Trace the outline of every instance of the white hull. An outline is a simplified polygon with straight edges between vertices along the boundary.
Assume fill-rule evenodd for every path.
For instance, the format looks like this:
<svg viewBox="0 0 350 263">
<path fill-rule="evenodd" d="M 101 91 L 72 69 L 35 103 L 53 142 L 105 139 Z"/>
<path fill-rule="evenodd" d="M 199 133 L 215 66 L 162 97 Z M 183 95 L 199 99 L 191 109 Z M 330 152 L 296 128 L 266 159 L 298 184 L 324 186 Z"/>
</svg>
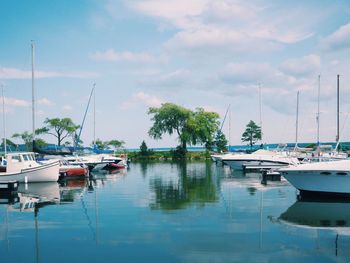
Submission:
<svg viewBox="0 0 350 263">
<path fill-rule="evenodd" d="M 59 163 L 57 160 L 56 162 L 50 163 L 35 167 L 31 168 L 22 169 L 20 172 L 4 173 L 0 173 L 0 180 L 2 181 L 6 181 L 15 180 L 21 183 L 25 182 L 29 183 L 36 182 L 57 182 L 59 178 Z"/>
<path fill-rule="evenodd" d="M 237 160 L 224 160 L 224 164 L 225 163 L 235 170 L 243 170 L 245 165 L 254 166 L 258 167 L 259 166 L 263 167 L 266 166 L 277 166 L 275 167 L 287 166 L 290 164 L 286 162 L 285 163 L 281 162 L 274 161 L 270 161 L 266 160 L 267 161 L 261 160 L 243 160 L 245 161 Z"/>
<path fill-rule="evenodd" d="M 329 193 L 350 194 L 350 174 L 345 172 L 343 173 L 347 175 L 336 174 L 340 172 L 323 172 L 326 173 L 331 173 L 329 174 L 321 174 L 321 171 L 307 171 L 299 172 L 301 171 L 290 172 L 286 172 L 282 171 L 281 175 L 285 177 L 286 180 L 296 188 L 301 191 L 307 191 L 316 192 Z"/>
<path fill-rule="evenodd" d="M 306 191 L 326 193 L 346 194 L 350 194 L 350 160 L 341 160 L 343 161 L 321 162 L 315 163 L 303 164 L 296 166 L 283 169 L 280 169 L 280 173 L 287 180 L 296 188 L 301 191 Z"/>
</svg>

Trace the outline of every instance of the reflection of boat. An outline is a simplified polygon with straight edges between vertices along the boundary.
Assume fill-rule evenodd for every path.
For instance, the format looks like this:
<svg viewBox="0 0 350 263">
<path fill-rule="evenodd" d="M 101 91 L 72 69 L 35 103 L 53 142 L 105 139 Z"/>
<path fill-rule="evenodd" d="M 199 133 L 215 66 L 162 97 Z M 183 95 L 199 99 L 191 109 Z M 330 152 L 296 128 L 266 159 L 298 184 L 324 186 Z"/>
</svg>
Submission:
<svg viewBox="0 0 350 263">
<path fill-rule="evenodd" d="M 309 227 L 324 228 L 342 228 L 350 226 L 350 202 L 342 200 L 332 200 L 332 202 L 323 200 L 319 200 L 315 201 L 311 200 L 305 201 L 298 201 L 288 208 L 285 212 L 280 215 L 279 220 L 282 222 L 291 224 L 299 226 Z"/>
<path fill-rule="evenodd" d="M 253 166 L 258 167 L 281 167 L 299 163 L 298 159 L 287 155 L 280 152 L 276 152 L 264 150 L 258 150 L 251 154 L 246 154 L 228 155 L 221 159 L 223 162 L 229 165 L 232 169 L 237 170 L 243 170 L 245 165 Z"/>
<path fill-rule="evenodd" d="M 77 179 L 71 180 L 67 179 L 63 180 L 60 181 L 60 203 L 70 203 L 74 201 L 76 195 L 81 195 L 87 187 L 89 185 L 89 181 L 85 178 L 81 178 L 83 179 Z"/>
<path fill-rule="evenodd" d="M 39 202 L 43 203 L 44 202 L 48 202 L 59 203 L 60 199 L 60 195 L 59 184 L 56 182 L 45 182 L 43 183 L 38 183 L 20 184 L 18 188 L 18 193 L 24 194 L 30 196 L 39 198 Z"/>
<path fill-rule="evenodd" d="M 316 193 L 321 194 L 325 194 L 346 195 L 350 194 L 349 181 L 350 183 L 350 160 L 343 160 L 341 161 L 323 162 L 303 164 L 295 166 L 282 169 L 279 170 L 282 176 L 283 176 L 296 188 L 301 191 L 301 194 Z"/>
<path fill-rule="evenodd" d="M 35 158 L 34 153 L 30 152 L 25 153 L 10 153 L 6 155 L 6 172 L 0 173 L 0 180 L 7 180 L 5 181 L 15 180 L 19 182 L 57 182 L 59 175 L 59 161 L 53 161 L 42 164 L 36 161 Z"/>
</svg>

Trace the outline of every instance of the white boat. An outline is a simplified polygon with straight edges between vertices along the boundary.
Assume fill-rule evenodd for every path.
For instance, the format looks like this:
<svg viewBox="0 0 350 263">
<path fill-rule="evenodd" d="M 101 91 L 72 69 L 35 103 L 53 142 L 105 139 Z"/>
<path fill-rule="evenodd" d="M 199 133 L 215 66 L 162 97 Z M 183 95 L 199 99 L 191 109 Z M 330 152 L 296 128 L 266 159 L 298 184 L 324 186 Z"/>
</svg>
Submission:
<svg viewBox="0 0 350 263">
<path fill-rule="evenodd" d="M 350 160 L 341 160 L 339 161 L 332 161 L 312 163 L 302 164 L 296 166 L 292 166 L 285 168 L 281 168 L 279 171 L 283 177 L 303 194 L 311 193 L 336 194 L 344 195 L 345 194 L 350 194 Z"/>
<path fill-rule="evenodd" d="M 56 182 L 59 178 L 59 161 L 51 161 L 44 164 L 37 162 L 35 158 L 35 154 L 32 152 L 23 152 L 19 153 L 10 153 L 6 154 L 6 172 L 0 172 L 0 181 L 9 181 L 14 180 L 20 182 L 32 183 L 33 182 Z"/>
<path fill-rule="evenodd" d="M 76 165 L 84 165 L 88 166 L 90 170 L 95 169 L 99 169 L 103 168 L 107 166 L 112 166 L 117 165 L 121 167 L 125 167 L 128 165 L 127 164 L 126 160 L 120 157 L 116 157 L 111 155 L 105 154 L 97 154 L 93 155 L 87 155 L 66 157 L 65 159 L 69 164 Z"/>
<path fill-rule="evenodd" d="M 269 167 L 273 168 L 276 167 L 280 167 L 297 164 L 299 163 L 298 159 L 294 157 L 289 156 L 284 152 L 277 152 L 265 150 L 260 149 L 254 152 L 255 153 L 227 156 L 222 159 L 223 162 L 229 165 L 232 169 L 237 170 L 243 170 L 246 165 L 264 168 Z"/>
</svg>

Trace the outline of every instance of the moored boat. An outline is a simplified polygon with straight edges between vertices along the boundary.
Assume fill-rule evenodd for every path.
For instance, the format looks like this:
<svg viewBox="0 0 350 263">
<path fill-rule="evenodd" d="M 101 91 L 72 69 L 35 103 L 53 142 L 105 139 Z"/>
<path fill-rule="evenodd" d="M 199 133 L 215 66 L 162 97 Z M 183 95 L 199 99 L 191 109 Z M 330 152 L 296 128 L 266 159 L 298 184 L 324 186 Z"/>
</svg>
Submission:
<svg viewBox="0 0 350 263">
<path fill-rule="evenodd" d="M 221 160 L 225 163 L 229 165 L 232 169 L 237 170 L 243 170 L 246 165 L 257 167 L 261 166 L 263 168 L 270 167 L 274 168 L 275 167 L 280 167 L 287 166 L 293 164 L 298 164 L 299 162 L 297 158 L 288 156 L 289 155 L 283 153 L 264 150 L 259 150 L 255 152 L 250 154 L 233 155 L 231 156 L 226 156 Z"/>
<path fill-rule="evenodd" d="M 13 180 L 17 181 L 21 183 L 23 182 L 27 183 L 32 182 L 56 182 L 59 177 L 59 161 L 50 161 L 44 164 L 40 163 L 36 161 L 35 156 L 33 152 L 24 152 L 20 153 L 10 153 L 6 154 L 6 172 L 0 172 L 0 180 L 8 181 Z"/>
<path fill-rule="evenodd" d="M 313 194 L 350 195 L 350 160 L 342 160 L 340 161 L 333 161 L 312 163 L 302 164 L 285 168 L 281 168 L 279 171 L 284 178 L 291 184 L 300 191 L 301 195 Z"/>
</svg>

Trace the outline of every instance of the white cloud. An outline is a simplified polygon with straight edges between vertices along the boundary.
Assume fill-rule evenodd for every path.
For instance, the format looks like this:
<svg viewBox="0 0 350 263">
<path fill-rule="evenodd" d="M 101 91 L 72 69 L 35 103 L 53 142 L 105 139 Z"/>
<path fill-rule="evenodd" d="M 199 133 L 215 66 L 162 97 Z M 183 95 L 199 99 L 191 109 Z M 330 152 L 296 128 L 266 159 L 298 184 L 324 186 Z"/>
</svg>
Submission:
<svg viewBox="0 0 350 263">
<path fill-rule="evenodd" d="M 150 54 L 145 52 L 139 53 L 135 53 L 127 51 L 119 52 L 118 52 L 113 49 L 109 49 L 103 52 L 97 50 L 94 54 L 90 54 L 90 58 L 97 61 L 105 61 L 116 62 L 121 61 L 135 63 L 161 63 L 165 61 L 165 58 L 157 58 Z"/>
<path fill-rule="evenodd" d="M 5 105 L 5 107 L 9 107 L 7 106 L 14 107 L 27 107 L 31 106 L 31 102 L 24 100 L 14 98 L 4 97 Z M 2 97 L 0 97 L 0 101 L 2 102 Z"/>
<path fill-rule="evenodd" d="M 321 41 L 321 46 L 324 50 L 331 51 L 346 49 L 350 48 L 350 23 L 347 24 L 342 26 L 337 30 L 333 33 L 328 36 Z"/>
<path fill-rule="evenodd" d="M 132 96 L 129 100 L 124 102 L 121 106 L 121 109 L 126 110 L 133 108 L 141 104 L 142 105 L 144 105 L 148 107 L 160 107 L 163 102 L 161 99 L 156 96 L 152 95 L 143 92 L 139 92 L 137 93 L 132 95 Z"/>
<path fill-rule="evenodd" d="M 65 72 L 43 71 L 38 70 L 36 71 L 35 72 L 35 78 L 94 78 L 99 76 L 98 74 L 91 72 L 71 72 L 73 73 Z M 8 68 L 2 67 L 4 68 L 0 68 L 0 79 L 28 79 L 32 78 L 32 72 L 14 68 Z"/>
<path fill-rule="evenodd" d="M 182 69 L 181 69 L 165 74 L 159 74 L 151 76 L 150 76 L 146 79 L 140 81 L 140 84 L 152 87 L 176 87 L 178 88 L 185 84 L 190 78 L 192 73 L 188 70 Z"/>
<path fill-rule="evenodd" d="M 289 59 L 282 63 L 281 67 L 280 68 L 283 72 L 297 77 L 301 77 L 308 76 L 314 74 L 318 71 L 320 70 L 321 64 L 320 57 L 317 55 L 310 54 L 312 55 L 308 55 L 301 58 L 293 59 Z"/>
<path fill-rule="evenodd" d="M 299 21 L 300 13 L 288 11 L 288 15 L 278 19 L 273 16 L 269 15 L 269 9 L 258 5 L 253 2 L 224 0 L 211 1 L 209 0 L 192 0 L 194 1 L 180 0 L 176 1 L 168 0 L 159 1 L 155 0 L 148 0 L 144 1 L 135 1 L 128 5 L 135 10 L 149 16 L 156 18 L 162 23 L 166 22 L 179 30 L 175 35 L 166 42 L 165 46 L 169 48 L 180 49 L 191 49 L 195 50 L 199 47 L 208 47 L 213 49 L 224 46 L 235 52 L 250 51 L 250 52 L 263 51 L 279 48 L 281 44 L 293 44 L 313 36 L 314 35 L 306 30 L 295 21 Z"/>
<path fill-rule="evenodd" d="M 258 63 L 229 63 L 226 67 L 224 71 L 220 74 L 220 78 L 224 81 L 231 84 L 237 83 L 240 84 L 250 83 L 249 84 L 255 83 L 256 84 L 263 81 L 267 78 L 269 78 L 273 75 L 277 74 L 273 68 L 269 64 L 265 63 L 262 64 Z"/>
<path fill-rule="evenodd" d="M 51 106 L 55 105 L 53 102 L 46 98 L 42 98 L 42 99 L 37 100 L 37 104 L 47 106 Z"/>
<path fill-rule="evenodd" d="M 70 105 L 65 105 L 61 108 L 65 111 L 72 111 L 73 109 L 74 108 Z"/>
</svg>

